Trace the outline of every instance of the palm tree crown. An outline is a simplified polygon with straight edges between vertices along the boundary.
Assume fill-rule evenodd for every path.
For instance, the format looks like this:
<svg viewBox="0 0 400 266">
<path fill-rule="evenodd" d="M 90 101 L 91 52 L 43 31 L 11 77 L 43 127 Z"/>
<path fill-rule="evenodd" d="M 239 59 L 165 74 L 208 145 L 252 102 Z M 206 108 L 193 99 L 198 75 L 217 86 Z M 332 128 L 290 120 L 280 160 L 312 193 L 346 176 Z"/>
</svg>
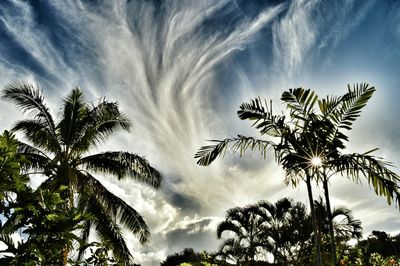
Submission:
<svg viewBox="0 0 400 266">
<path fill-rule="evenodd" d="M 82 233 L 83 240 L 87 241 L 89 236 L 90 228 L 94 228 L 101 240 L 107 240 L 112 243 L 114 255 L 119 258 L 128 261 L 132 258 L 117 222 L 118 221 L 137 236 L 141 243 L 148 242 L 150 235 L 149 230 L 142 216 L 134 209 L 121 199 L 112 193 L 97 179 L 93 174 L 105 174 L 117 177 L 119 179 L 129 177 L 156 188 L 160 187 L 162 178 L 159 172 L 155 169 L 143 158 L 136 154 L 121 151 L 105 152 L 94 154 L 89 153 L 92 148 L 105 141 L 114 133 L 118 131 L 129 131 L 131 123 L 125 115 L 119 111 L 118 104 L 104 99 L 99 100 L 97 104 L 90 104 L 86 101 L 82 92 L 78 87 L 72 90 L 70 94 L 63 99 L 63 105 L 55 121 L 46 105 L 42 93 L 39 88 L 28 84 L 18 83 L 6 86 L 2 94 L 2 99 L 12 102 L 18 106 L 20 110 L 28 114 L 29 118 L 18 121 L 12 130 L 24 133 L 27 143 L 20 142 L 18 151 L 30 161 L 26 168 L 42 174 L 48 177 L 40 186 L 50 189 L 56 189 L 63 185 L 69 188 L 63 196 L 68 200 L 67 208 L 78 207 L 92 214 L 96 219 L 86 221 Z"/>
</svg>

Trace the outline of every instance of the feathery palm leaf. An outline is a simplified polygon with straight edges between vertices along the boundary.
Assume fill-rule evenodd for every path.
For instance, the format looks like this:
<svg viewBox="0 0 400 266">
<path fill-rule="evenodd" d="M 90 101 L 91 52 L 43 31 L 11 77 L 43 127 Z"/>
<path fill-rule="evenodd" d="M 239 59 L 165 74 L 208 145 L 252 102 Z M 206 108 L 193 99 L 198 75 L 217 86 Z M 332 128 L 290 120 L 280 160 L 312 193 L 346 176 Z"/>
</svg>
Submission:
<svg viewBox="0 0 400 266">
<path fill-rule="evenodd" d="M 107 212 L 104 211 L 102 204 L 94 198 L 88 201 L 88 205 L 91 211 L 91 214 L 96 218 L 93 223 L 94 227 L 100 238 L 104 242 L 108 241 L 112 247 L 113 253 L 115 257 L 122 261 L 126 261 L 127 262 L 132 261 L 133 258 L 127 246 L 124 238 L 122 234 L 121 229 L 112 217 L 109 216 Z"/>
<path fill-rule="evenodd" d="M 318 97 L 314 92 L 309 89 L 305 90 L 304 88 L 298 88 L 294 89 L 290 89 L 282 93 L 281 100 L 286 103 L 287 103 L 287 107 L 290 109 L 290 113 L 291 117 L 300 120 L 305 121 L 313 110 L 315 104 L 318 99 Z"/>
<path fill-rule="evenodd" d="M 334 223 L 335 235 L 341 238 L 345 238 L 349 239 L 352 238 L 356 238 L 358 239 L 362 237 L 362 230 L 361 221 L 357 219 L 355 219 L 351 211 L 348 209 L 344 207 L 336 207 L 332 212 L 332 216 L 334 219 Z"/>
<path fill-rule="evenodd" d="M 241 104 L 237 113 L 239 118 L 243 120 L 249 120 L 254 121 L 252 126 L 260 130 L 261 135 L 265 134 L 274 137 L 279 137 L 284 129 L 285 125 L 285 116 L 273 115 L 272 106 L 272 102 L 271 100 L 269 107 L 266 101 L 262 102 L 261 98 L 257 98 L 252 100 L 248 103 L 243 103 Z"/>
<path fill-rule="evenodd" d="M 81 153 L 98 144 L 105 140 L 113 133 L 120 130 L 129 131 L 131 127 L 131 123 L 124 114 L 120 113 L 117 103 L 103 100 L 97 105 L 89 108 L 86 115 L 82 119 L 81 123 L 77 124 L 77 131 L 78 133 L 71 152 L 77 153 Z"/>
<path fill-rule="evenodd" d="M 50 152 L 57 152 L 60 150 L 60 146 L 55 138 L 53 138 L 52 134 L 47 127 L 43 120 L 33 119 L 24 119 L 26 120 L 21 120 L 16 123 L 12 129 L 14 131 L 22 131 L 27 139 L 28 140 L 37 147 Z"/>
<path fill-rule="evenodd" d="M 40 89 L 31 85 L 27 84 L 19 83 L 14 83 L 6 86 L 3 92 L 2 99 L 10 101 L 14 103 L 24 112 L 29 112 L 35 117 L 40 120 L 43 119 L 46 126 L 49 129 L 55 139 L 55 125 L 49 110 L 44 102 L 44 98 Z"/>
<path fill-rule="evenodd" d="M 388 203 L 391 204 L 394 198 L 396 205 L 400 206 L 400 192 L 399 187 L 400 177 L 388 168 L 392 165 L 378 157 L 373 156 L 366 153 L 362 154 L 355 153 L 351 154 L 344 154 L 329 163 L 337 173 L 353 178 L 355 181 L 359 181 L 361 175 L 367 178 L 369 184 L 372 184 L 374 190 L 377 195 L 386 197 Z"/>
<path fill-rule="evenodd" d="M 348 93 L 343 96 L 340 100 L 341 105 L 335 105 L 339 107 L 327 113 L 332 121 L 335 122 L 338 128 L 342 128 L 350 130 L 353 123 L 360 114 L 363 107 L 364 108 L 369 100 L 372 96 L 375 91 L 375 87 L 369 87 L 369 84 L 363 83 L 361 84 L 355 84 L 352 89 L 348 84 Z M 324 110 L 326 108 L 321 108 Z"/>
<path fill-rule="evenodd" d="M 155 168 L 151 167 L 147 160 L 137 155 L 126 152 L 107 152 L 103 153 L 87 156 L 80 160 L 82 165 L 86 166 L 87 170 L 98 171 L 105 173 L 109 173 L 115 175 L 120 179 L 129 176 L 134 178 L 139 181 L 149 185 L 155 188 L 159 188 L 161 185 L 161 175 Z"/>
<path fill-rule="evenodd" d="M 120 222 L 136 235 L 139 239 L 141 243 L 146 243 L 150 237 L 150 233 L 148 228 L 142 216 L 135 210 L 131 207 L 124 201 L 109 191 L 95 178 L 91 174 L 85 173 L 87 174 L 79 174 L 80 186 L 85 188 L 85 191 L 89 191 L 89 198 L 95 198 L 97 203 L 96 204 L 102 208 L 106 214 L 110 216 L 115 218 L 119 218 Z M 90 208 L 88 211 L 91 212 Z"/>
<path fill-rule="evenodd" d="M 199 158 L 197 164 L 204 166 L 210 165 L 218 156 L 224 156 L 229 144 L 231 146 L 231 151 L 235 152 L 239 151 L 240 155 L 244 155 L 247 150 L 258 150 L 264 158 L 267 156 L 267 152 L 268 148 L 274 148 L 275 144 L 270 141 L 256 139 L 252 137 L 248 137 L 239 135 L 235 138 L 229 138 L 222 140 L 210 140 L 218 144 L 212 145 L 202 146 L 195 155 L 195 159 Z"/>
</svg>

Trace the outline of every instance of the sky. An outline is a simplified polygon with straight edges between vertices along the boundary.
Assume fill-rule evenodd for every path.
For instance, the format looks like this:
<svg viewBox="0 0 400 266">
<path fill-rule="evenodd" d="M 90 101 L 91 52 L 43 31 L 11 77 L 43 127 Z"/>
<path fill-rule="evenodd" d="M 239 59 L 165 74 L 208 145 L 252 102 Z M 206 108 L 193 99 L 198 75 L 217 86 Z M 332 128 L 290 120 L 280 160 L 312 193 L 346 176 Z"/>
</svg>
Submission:
<svg viewBox="0 0 400 266">
<path fill-rule="evenodd" d="M 345 94 L 348 84 L 366 82 L 378 89 L 351 131 L 347 132 L 350 138 L 347 148 L 349 152 L 363 152 L 379 147 L 376 154 L 400 166 L 399 116 L 400 78 L 400 1 L 351 1 L 293 0 L 289 1 L 213 0 L 138 0 L 122 1 L 91 0 L 57 1 L 1 0 L 0 5 L 0 89 L 12 82 L 19 81 L 36 84 L 42 88 L 49 106 L 56 116 L 62 98 L 78 85 L 92 102 L 102 97 L 119 103 L 121 108 L 133 121 L 134 131 L 119 134 L 94 151 L 123 150 L 140 154 L 162 173 L 164 179 L 162 188 L 157 191 L 130 180 L 118 181 L 110 177 L 98 176 L 99 180 L 143 215 L 152 233 L 152 240 L 145 246 L 141 246 L 136 238 L 127 231 L 125 236 L 136 262 L 145 265 L 155 265 L 168 255 L 188 247 L 198 250 L 216 251 L 220 241 L 216 238 L 216 226 L 222 220 L 227 209 L 263 200 L 274 201 L 287 196 L 307 204 L 306 189 L 303 184 L 295 188 L 285 186 L 282 181 L 283 172 L 270 155 L 264 160 L 256 153 L 241 158 L 236 154 L 228 154 L 208 167 L 198 167 L 193 157 L 197 150 L 211 139 L 220 139 L 241 134 L 258 136 L 248 123 L 237 118 L 236 113 L 240 104 L 258 96 L 273 100 L 275 110 L 285 111 L 279 100 L 282 92 L 290 88 L 304 87 L 314 89 L 320 96 Z M 342 176 L 331 179 L 331 201 L 334 206 L 344 205 L 351 209 L 355 217 L 362 221 L 365 237 L 374 229 L 397 234 L 400 230 L 399 210 L 374 194 L 366 181 L 356 184 Z M 0 130 L 8 129 L 22 116 L 15 106 L 5 102 L 0 102 Z M 315 195 L 322 192 L 319 187 L 314 186 Z"/>
</svg>

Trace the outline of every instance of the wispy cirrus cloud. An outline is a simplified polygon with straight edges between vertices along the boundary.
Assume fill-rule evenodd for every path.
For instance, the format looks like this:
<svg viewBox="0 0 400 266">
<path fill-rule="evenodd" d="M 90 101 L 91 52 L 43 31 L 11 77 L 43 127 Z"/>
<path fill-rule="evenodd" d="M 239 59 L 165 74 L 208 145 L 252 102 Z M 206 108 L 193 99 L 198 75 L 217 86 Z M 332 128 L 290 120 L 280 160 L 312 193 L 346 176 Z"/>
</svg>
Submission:
<svg viewBox="0 0 400 266">
<path fill-rule="evenodd" d="M 319 77 L 329 71 L 346 66 L 338 57 L 350 46 L 346 42 L 356 30 L 359 35 L 365 30 L 362 26 L 373 7 L 377 8 L 376 1 L 284 1 L 259 2 L 253 1 L 152 1 L 101 1 L 96 5 L 87 1 L 41 1 L 37 2 L 5 0 L 0 5 L 0 55 L 1 86 L 18 79 L 41 84 L 52 108 L 56 112 L 60 97 L 79 84 L 91 100 L 103 96 L 117 101 L 134 122 L 134 131 L 130 134 L 119 135 L 99 150 L 129 150 L 143 155 L 165 175 L 165 181 L 160 192 L 126 180 L 119 182 L 98 177 L 106 186 L 142 213 L 153 234 L 152 242 L 143 248 L 134 237 L 127 232 L 126 237 L 137 261 L 145 265 L 154 265 L 167 255 L 192 243 L 191 247 L 213 249 L 218 245 L 214 232 L 216 224 L 226 209 L 264 199 L 274 201 L 283 196 L 291 196 L 306 203 L 304 187 L 285 189 L 281 181 L 283 174 L 271 157 L 264 161 L 257 153 L 245 158 L 228 155 L 207 168 L 196 166 L 193 155 L 206 139 L 231 136 L 237 133 L 256 134 L 248 124 L 235 119 L 235 109 L 237 104 L 257 95 L 279 98 L 281 90 L 296 86 L 308 86 L 327 83 L 347 83 L 340 77 Z M 346 197 L 350 190 L 348 183 L 334 183 L 332 196 L 334 202 L 346 204 L 357 201 L 355 196 Z M 8 128 L 18 115 L 8 115 L 11 105 L 1 103 L 1 125 Z M 366 204 L 348 206 L 361 209 L 358 215 L 368 218 L 368 230 L 380 222 L 368 216 L 369 210 Z M 394 12 L 390 17 L 395 29 L 398 23 Z M 395 223 L 389 213 L 384 212 L 392 227 Z M 325 89 L 322 93 L 342 93 Z M 365 135 L 365 140 L 372 140 L 371 136 Z M 393 141 L 393 134 L 386 134 Z M 392 154 L 398 154 L 397 150 L 391 150 Z"/>
</svg>

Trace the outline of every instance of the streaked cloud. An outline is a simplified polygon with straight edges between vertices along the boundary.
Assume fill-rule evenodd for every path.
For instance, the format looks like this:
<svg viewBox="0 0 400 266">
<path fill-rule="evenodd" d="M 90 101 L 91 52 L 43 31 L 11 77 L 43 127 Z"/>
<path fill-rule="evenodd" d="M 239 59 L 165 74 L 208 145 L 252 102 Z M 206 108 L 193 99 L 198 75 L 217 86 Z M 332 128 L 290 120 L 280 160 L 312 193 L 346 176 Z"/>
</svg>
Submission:
<svg viewBox="0 0 400 266">
<path fill-rule="evenodd" d="M 230 154 L 206 168 L 197 166 L 193 157 L 196 151 L 208 139 L 232 136 L 237 133 L 253 135 L 250 125 L 236 118 L 235 113 L 238 104 L 258 95 L 274 98 L 276 110 L 280 110 L 279 97 L 282 90 L 295 86 L 312 87 L 322 94 L 344 94 L 346 83 L 370 81 L 380 87 L 375 99 L 368 107 L 350 135 L 352 140 L 348 150 L 363 151 L 375 146 L 382 147 L 382 155 L 399 165 L 398 119 L 396 115 L 400 111 L 396 99 L 400 79 L 396 76 L 400 54 L 392 50 L 400 44 L 399 4 L 379 4 L 375 1 L 268 1 L 181 1 L 101 1 L 97 4 L 86 1 L 27 1 L 7 0 L 0 3 L 0 86 L 16 80 L 23 80 L 41 85 L 55 114 L 61 97 L 78 84 L 93 101 L 102 96 L 119 102 L 123 111 L 134 121 L 134 132 L 119 135 L 98 150 L 129 150 L 143 155 L 164 174 L 165 180 L 161 191 L 155 191 L 139 184 L 98 177 L 107 187 L 142 213 L 153 233 L 150 245 L 142 247 L 131 234 L 125 233 L 136 260 L 144 265 L 154 265 L 168 255 L 190 245 L 197 249 L 215 249 L 218 243 L 215 234 L 216 225 L 228 208 L 265 199 L 273 202 L 286 195 L 306 203 L 305 187 L 285 188 L 282 182 L 282 172 L 271 157 L 264 161 L 258 154 L 241 158 Z M 360 187 L 343 178 L 332 182 L 333 203 L 349 206 L 362 221 L 367 232 L 376 228 L 392 231 L 399 227 L 397 212 L 376 197 L 366 186 Z M 20 116 L 10 104 L 1 103 L 0 125 L 6 129 Z M 378 23 L 370 23 L 371 19 L 393 25 L 392 30 L 382 31 Z M 380 32 L 379 39 L 368 39 L 370 32 Z M 371 208 L 379 210 L 380 216 L 371 216 Z"/>
</svg>

